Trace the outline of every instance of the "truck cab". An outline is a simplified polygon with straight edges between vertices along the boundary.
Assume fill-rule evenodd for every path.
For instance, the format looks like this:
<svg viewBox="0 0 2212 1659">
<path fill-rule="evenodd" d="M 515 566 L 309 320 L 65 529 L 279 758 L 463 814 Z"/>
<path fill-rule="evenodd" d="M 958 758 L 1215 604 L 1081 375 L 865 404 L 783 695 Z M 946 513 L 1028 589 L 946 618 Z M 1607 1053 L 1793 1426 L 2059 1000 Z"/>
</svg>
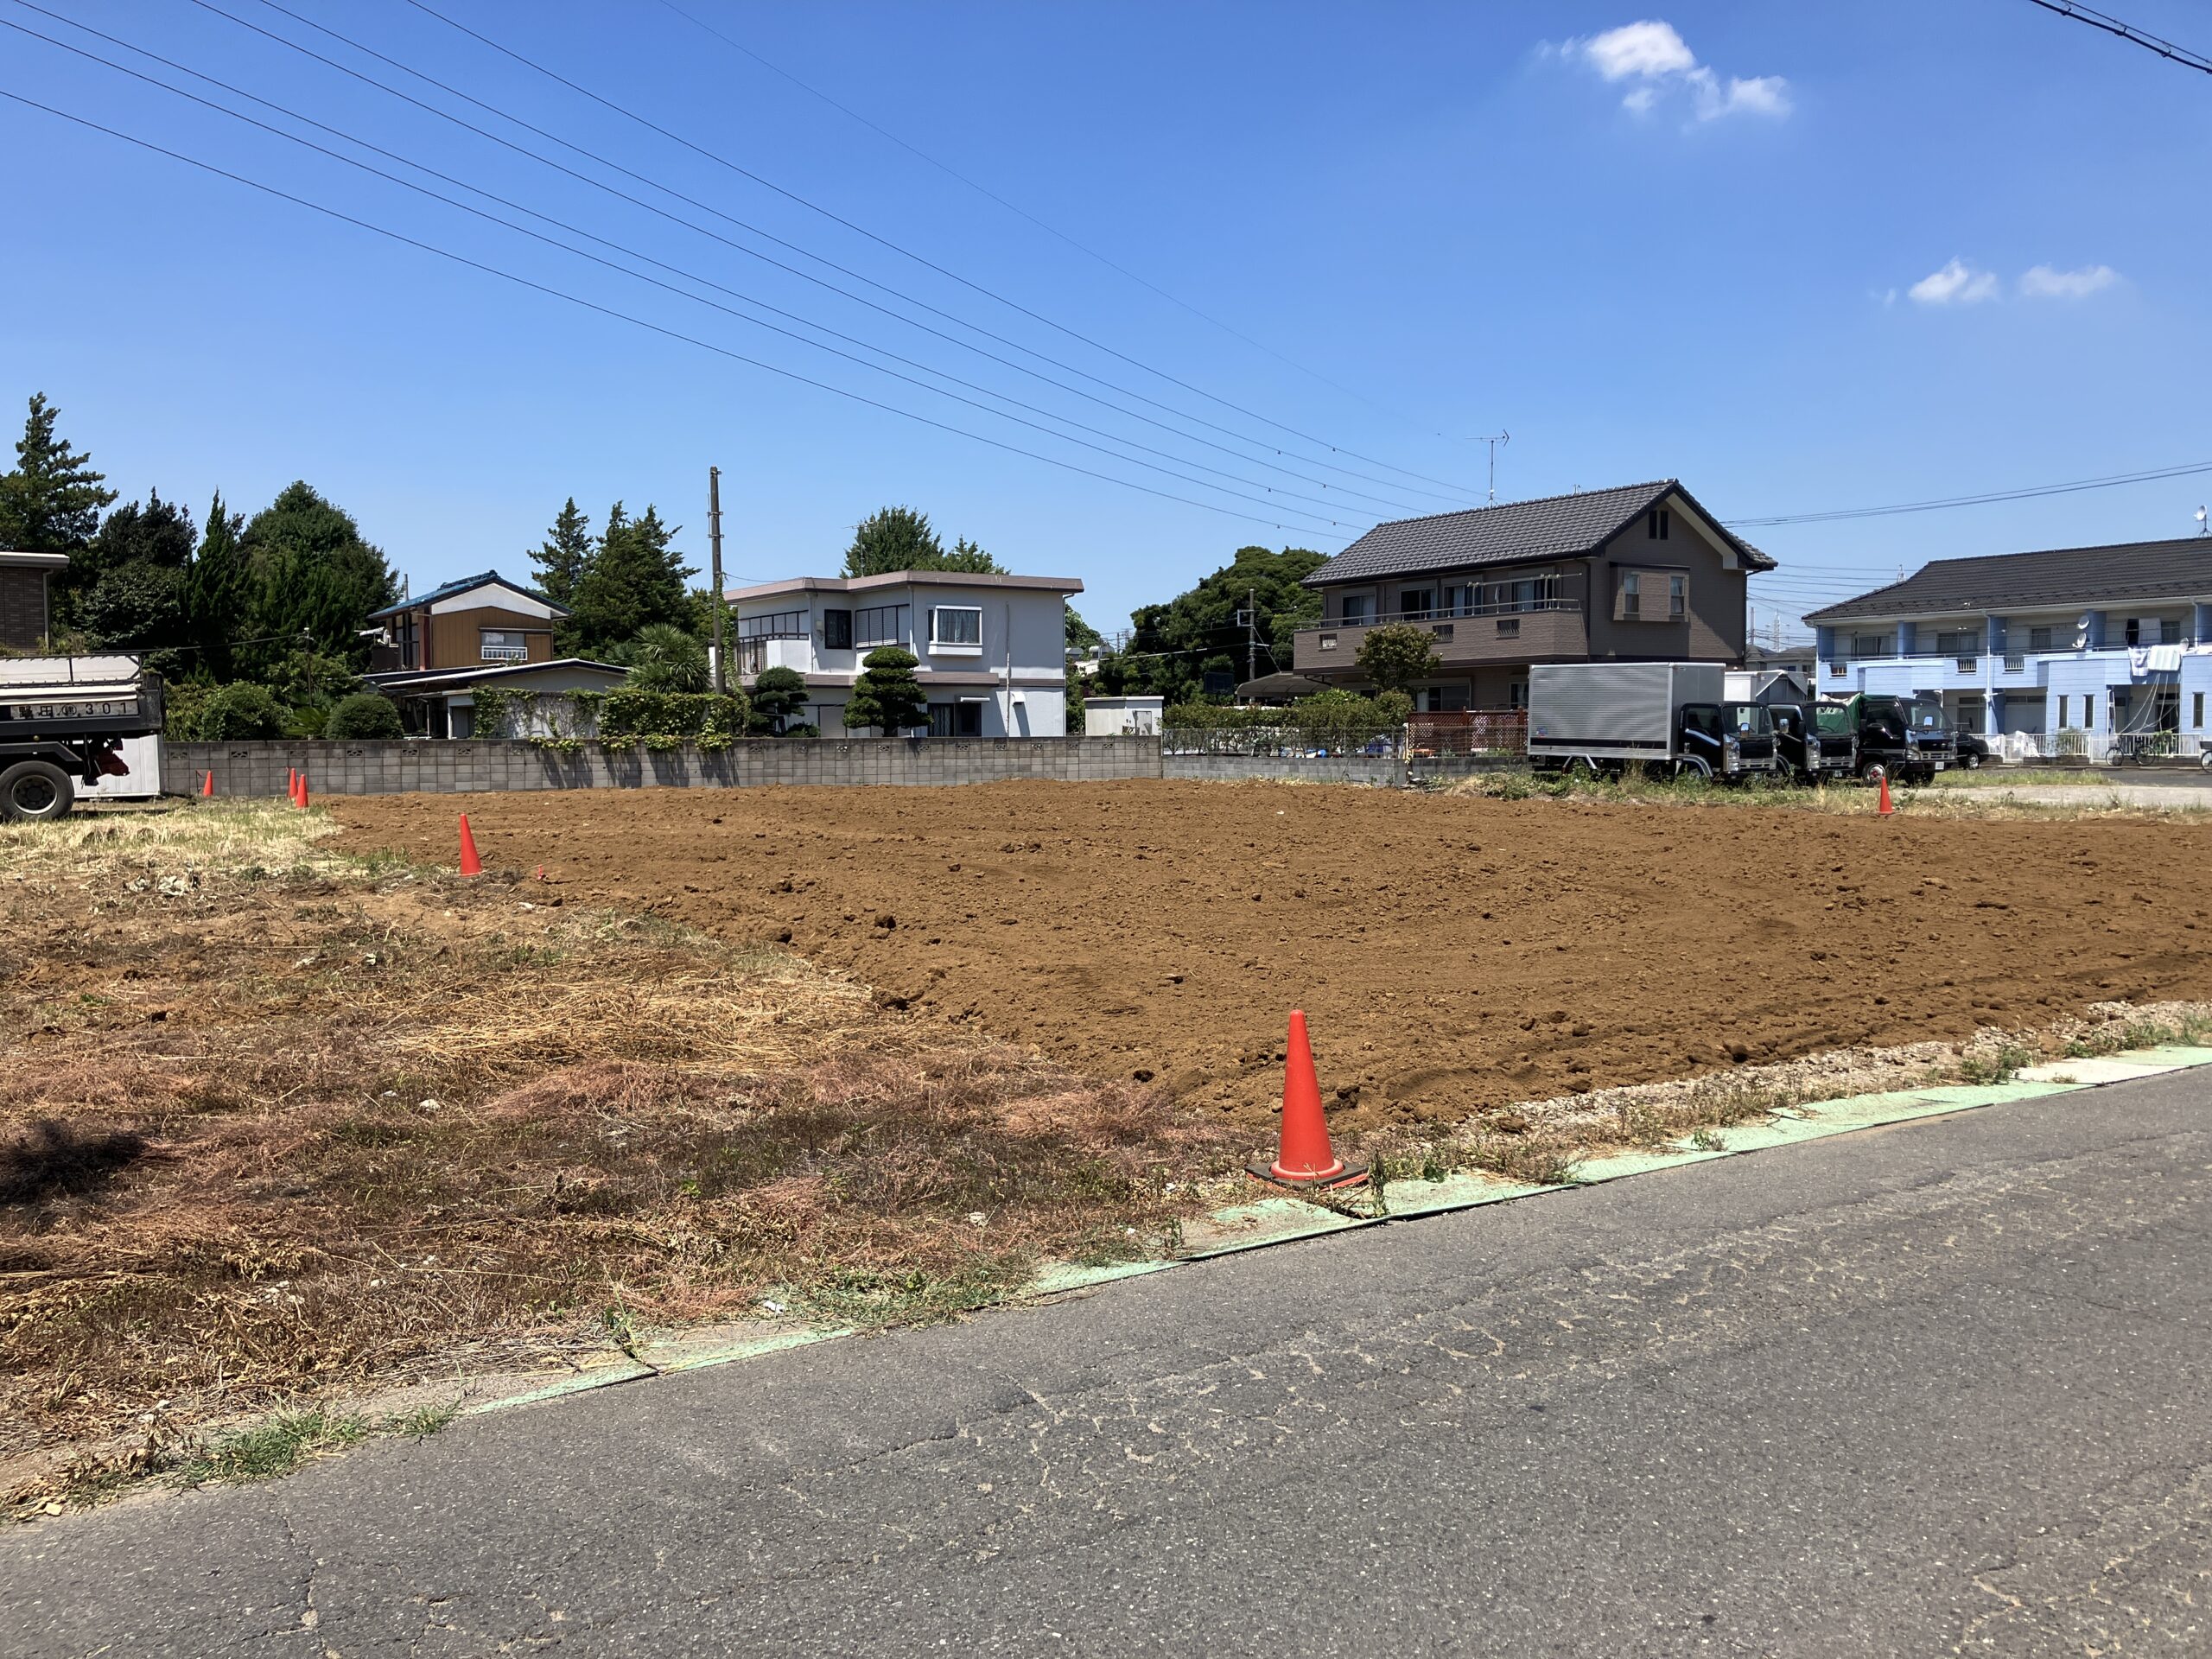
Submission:
<svg viewBox="0 0 2212 1659">
<path fill-rule="evenodd" d="M 1929 696 L 1907 697 L 1858 694 L 1840 703 L 1822 703 L 1819 717 L 1824 732 L 1833 724 L 1856 740 L 1858 774 L 1870 779 L 1880 774 L 1902 782 L 1926 782 L 1956 763 L 1956 741 L 1938 700 Z"/>
<path fill-rule="evenodd" d="M 1840 722 L 1832 726 L 1820 720 L 1817 709 L 1808 703 L 1770 703 L 1767 705 L 1775 735 L 1777 770 L 1810 785 L 1847 779 L 1855 770 L 1856 742 L 1850 731 Z"/>
<path fill-rule="evenodd" d="M 1735 779 L 1772 772 L 1775 766 L 1776 745 L 1769 709 L 1763 703 L 1730 701 L 1719 703 L 1686 703 L 1680 711 L 1679 769 L 1699 772 L 1717 779 Z"/>
</svg>

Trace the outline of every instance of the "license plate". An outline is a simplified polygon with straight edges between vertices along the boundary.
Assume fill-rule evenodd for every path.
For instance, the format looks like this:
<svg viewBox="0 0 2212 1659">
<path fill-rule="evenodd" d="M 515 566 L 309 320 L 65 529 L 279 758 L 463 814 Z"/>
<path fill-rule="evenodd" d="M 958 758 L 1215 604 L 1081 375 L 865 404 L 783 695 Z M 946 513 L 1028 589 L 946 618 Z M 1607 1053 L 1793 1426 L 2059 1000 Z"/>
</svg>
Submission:
<svg viewBox="0 0 2212 1659">
<path fill-rule="evenodd" d="M 1948 763 L 1938 761 L 1934 764 L 1934 771 L 1939 772 L 1946 769 Z"/>
</svg>

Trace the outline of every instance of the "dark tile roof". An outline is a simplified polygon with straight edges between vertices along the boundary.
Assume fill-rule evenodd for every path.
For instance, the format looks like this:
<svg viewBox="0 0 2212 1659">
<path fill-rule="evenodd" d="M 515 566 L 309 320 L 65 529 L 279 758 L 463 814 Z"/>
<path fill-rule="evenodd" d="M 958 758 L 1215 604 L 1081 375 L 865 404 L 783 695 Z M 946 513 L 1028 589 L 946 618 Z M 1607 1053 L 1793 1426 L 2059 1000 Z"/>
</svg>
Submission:
<svg viewBox="0 0 2212 1659">
<path fill-rule="evenodd" d="M 509 581 L 494 569 L 449 582 L 429 592 L 410 597 L 369 613 L 371 620 L 425 606 L 483 586 L 497 584 L 518 592 L 550 607 L 557 614 L 567 615 L 570 612 L 527 585 Z"/>
<path fill-rule="evenodd" d="M 1679 496 L 1755 569 L 1772 569 L 1773 561 L 1725 529 L 1673 479 L 1485 506 L 1378 524 L 1304 580 L 1304 585 L 1317 587 L 1385 576 L 1587 554 L 1598 549 L 1670 493 Z"/>
<path fill-rule="evenodd" d="M 393 691 L 465 689 L 467 685 L 505 677 L 556 671 L 596 672 L 620 677 L 627 676 L 627 667 L 595 659 L 570 657 L 542 661 L 432 670 L 394 670 L 365 674 L 362 677 L 382 690 Z"/>
<path fill-rule="evenodd" d="M 2107 601 L 2157 597 L 2199 597 L 2212 594 L 2212 536 L 2167 540 L 1966 557 L 1930 562 L 1906 579 L 1806 615 L 1811 623 L 2038 606 L 2099 606 Z"/>
</svg>

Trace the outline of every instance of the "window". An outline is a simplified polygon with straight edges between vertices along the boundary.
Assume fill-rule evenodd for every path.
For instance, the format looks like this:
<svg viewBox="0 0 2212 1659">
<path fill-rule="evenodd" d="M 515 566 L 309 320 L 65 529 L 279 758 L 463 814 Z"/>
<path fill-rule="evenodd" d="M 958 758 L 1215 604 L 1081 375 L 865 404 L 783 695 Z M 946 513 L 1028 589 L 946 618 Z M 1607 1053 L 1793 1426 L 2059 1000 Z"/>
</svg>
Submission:
<svg viewBox="0 0 2212 1659">
<path fill-rule="evenodd" d="M 1940 631 L 1936 637 L 1936 654 L 1960 657 L 1972 656 L 1978 653 L 1980 644 L 1979 632 L 1974 630 Z"/>
<path fill-rule="evenodd" d="M 1364 626 L 1372 620 L 1374 613 L 1374 598 L 1370 595 L 1347 595 L 1342 601 L 1343 621 L 1345 626 Z"/>
<path fill-rule="evenodd" d="M 2082 697 L 2082 725 L 2084 729 L 2094 730 L 2096 725 L 2096 699 L 2094 694 L 2085 694 Z"/>
<path fill-rule="evenodd" d="M 1517 637 L 1520 624 L 1518 618 L 1501 617 L 1497 620 L 1496 629 L 1497 637 Z"/>
<path fill-rule="evenodd" d="M 1454 637 L 1455 626 L 1452 623 L 1439 623 L 1433 626 L 1432 633 L 1439 642 L 1449 642 Z"/>
<path fill-rule="evenodd" d="M 2029 647 L 2031 651 L 2047 652 L 2053 648 L 2053 630 L 2050 626 L 2031 626 L 2029 632 Z"/>
<path fill-rule="evenodd" d="M 2181 626 L 2179 619 L 2168 618 L 2159 620 L 2159 643 L 2163 645 L 2180 644 Z"/>
<path fill-rule="evenodd" d="M 1648 539 L 1662 541 L 1669 539 L 1670 524 L 1670 514 L 1669 510 L 1662 508 L 1650 511 L 1648 514 Z"/>
<path fill-rule="evenodd" d="M 2069 696 L 2062 693 L 2057 698 L 2056 722 L 2059 728 L 2065 729 L 2069 725 L 2068 715 L 2069 706 Z"/>
<path fill-rule="evenodd" d="M 1509 682 L 1509 707 L 1516 710 L 1527 707 L 1529 686 L 1526 679 L 1516 679 Z"/>
<path fill-rule="evenodd" d="M 1671 575 L 1669 578 L 1669 614 L 1671 620 L 1681 620 L 1686 618 L 1686 597 L 1687 578 L 1681 575 Z"/>
<path fill-rule="evenodd" d="M 897 604 L 860 608 L 852 613 L 852 643 L 855 648 L 905 644 L 908 637 L 907 605 Z"/>
<path fill-rule="evenodd" d="M 2141 644 L 2141 619 L 2131 617 L 2126 620 L 2125 626 L 2125 639 L 2126 645 L 2133 647 Z"/>
<path fill-rule="evenodd" d="M 825 609 L 823 614 L 823 647 L 830 650 L 845 650 L 853 647 L 854 613 L 847 609 Z"/>
<path fill-rule="evenodd" d="M 1402 590 L 1400 596 L 1400 607 L 1403 617 L 1409 620 L 1425 620 L 1432 614 L 1433 589 L 1423 588 Z"/>
<path fill-rule="evenodd" d="M 956 703 L 933 703 L 929 706 L 929 734 L 934 737 L 981 736 L 982 706 L 980 702 L 962 702 Z"/>
<path fill-rule="evenodd" d="M 1338 635 L 1332 632 L 1323 632 L 1318 636 L 1317 649 L 1323 651 L 1334 651 L 1338 645 Z"/>
<path fill-rule="evenodd" d="M 527 660 L 528 653 L 525 635 L 521 631 L 483 629 L 480 632 L 480 660 L 517 662 Z"/>
<path fill-rule="evenodd" d="M 1479 602 L 1479 585 L 1472 583 L 1446 584 L 1442 590 L 1442 599 L 1440 615 L 1473 615 Z"/>
<path fill-rule="evenodd" d="M 1624 572 L 1621 579 L 1621 586 L 1619 615 L 1624 620 L 1641 620 L 1641 577 L 1637 572 Z"/>
<path fill-rule="evenodd" d="M 2192 694 L 2192 728 L 2200 730 L 2204 727 L 2205 693 L 2199 691 Z"/>
<path fill-rule="evenodd" d="M 1885 633 L 1853 634 L 1852 640 L 1851 655 L 1855 658 L 1872 658 L 1888 656 L 1891 652 L 1891 637 Z"/>
<path fill-rule="evenodd" d="M 740 617 L 737 625 L 737 637 L 741 639 L 779 638 L 807 638 L 810 633 L 808 613 L 804 610 Z"/>
<path fill-rule="evenodd" d="M 932 608 L 931 640 L 934 646 L 981 647 L 981 607 L 939 606 Z"/>
</svg>

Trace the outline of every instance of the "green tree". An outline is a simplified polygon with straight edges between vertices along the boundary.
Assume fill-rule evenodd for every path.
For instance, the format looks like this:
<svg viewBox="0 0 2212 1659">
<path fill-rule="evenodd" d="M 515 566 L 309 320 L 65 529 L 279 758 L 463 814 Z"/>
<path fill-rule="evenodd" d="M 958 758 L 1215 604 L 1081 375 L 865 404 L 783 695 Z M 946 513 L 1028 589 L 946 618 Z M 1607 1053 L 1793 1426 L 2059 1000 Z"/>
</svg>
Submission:
<svg viewBox="0 0 2212 1659">
<path fill-rule="evenodd" d="M 540 547 L 531 556 L 536 569 L 539 590 L 549 599 L 563 607 L 572 604 L 577 583 L 594 556 L 594 549 L 589 529 L 589 517 L 581 512 L 573 497 L 568 499 Z"/>
<path fill-rule="evenodd" d="M 201 741 L 218 741 L 281 738 L 286 734 L 285 709 L 268 687 L 250 681 L 219 686 L 201 704 L 196 736 Z"/>
<path fill-rule="evenodd" d="M 764 669 L 754 679 L 750 691 L 755 735 L 784 734 L 793 716 L 803 709 L 807 700 L 808 688 L 803 674 L 789 667 L 775 666 Z"/>
<path fill-rule="evenodd" d="M 642 517 L 632 520 L 619 501 L 609 512 L 602 535 L 577 579 L 569 601 L 573 612 L 562 630 L 563 649 L 580 654 L 596 654 L 637 636 L 648 625 L 660 623 L 687 629 L 698 617 L 684 579 L 696 573 L 671 546 L 678 527 L 664 525 L 651 505 Z"/>
<path fill-rule="evenodd" d="M 1393 624 L 1368 629 L 1355 654 L 1356 665 L 1379 693 L 1406 693 L 1420 681 L 1434 677 L 1441 664 L 1430 629 L 1408 624 Z"/>
<path fill-rule="evenodd" d="M 669 622 L 649 623 L 632 639 L 608 649 L 606 659 L 629 669 L 625 683 L 635 689 L 672 693 L 702 693 L 711 689 L 708 646 L 694 634 Z"/>
<path fill-rule="evenodd" d="M 31 396 L 23 436 L 16 444 L 17 467 L 0 478 L 0 547 L 13 550 L 74 552 L 90 543 L 98 529 L 100 512 L 116 499 L 117 493 L 105 487 L 105 475 L 93 468 L 91 459 L 56 436 L 59 410 L 41 393 Z"/>
<path fill-rule="evenodd" d="M 244 516 L 226 512 L 219 491 L 211 504 L 200 546 L 193 559 L 186 586 L 187 633 L 199 653 L 192 669 L 195 675 L 225 682 L 233 677 L 233 644 L 243 636 L 254 595 L 251 574 L 240 540 Z"/>
<path fill-rule="evenodd" d="M 1293 547 L 1278 552 L 1259 546 L 1240 548 L 1232 561 L 1166 604 L 1141 607 L 1132 613 L 1133 632 L 1127 654 L 1101 665 L 1100 683 L 1114 695 L 1128 691 L 1163 695 L 1172 702 L 1188 701 L 1196 692 L 1207 669 L 1227 669 L 1242 678 L 1247 658 L 1248 631 L 1237 614 L 1249 607 L 1257 608 L 1256 665 L 1261 672 L 1291 667 L 1295 631 L 1318 623 L 1322 611 L 1319 592 L 1301 586 L 1304 578 L 1326 562 L 1326 555 Z"/>
<path fill-rule="evenodd" d="M 963 537 L 957 541 L 954 547 L 934 568 L 948 571 L 974 574 L 1004 574 L 1002 568 L 977 543 Z"/>
<path fill-rule="evenodd" d="M 188 641 L 187 583 L 196 535 L 188 511 L 153 493 L 144 505 L 134 501 L 111 512 L 90 542 L 73 551 L 58 608 L 68 624 L 83 630 L 89 644 L 96 648 L 174 652 Z M 155 662 L 157 671 L 174 676 L 175 661 Z"/>
<path fill-rule="evenodd" d="M 862 662 L 862 669 L 843 712 L 843 723 L 849 730 L 874 727 L 889 735 L 927 722 L 926 697 L 918 680 L 918 659 L 912 653 L 896 646 L 883 646 L 870 652 Z"/>
<path fill-rule="evenodd" d="M 346 696 L 334 703 L 324 725 L 322 736 L 334 741 L 398 739 L 404 736 L 404 725 L 397 705 L 389 698 L 375 692 L 360 692 Z"/>
<path fill-rule="evenodd" d="M 1065 610 L 1065 645 L 1070 652 L 1092 652 L 1100 649 L 1104 644 L 1103 638 L 1096 629 L 1089 625 L 1072 605 L 1066 605 Z"/>
<path fill-rule="evenodd" d="M 369 613 L 396 601 L 398 585 L 382 552 L 362 537 L 356 520 L 302 481 L 295 481 L 248 522 L 240 538 L 254 592 L 250 626 L 254 636 L 275 636 L 245 652 L 246 659 L 262 669 L 289 648 L 301 645 L 358 665 L 366 663 L 367 644 L 360 636 Z"/>
<path fill-rule="evenodd" d="M 881 575 L 900 570 L 941 568 L 946 554 L 927 517 L 903 505 L 883 507 L 861 522 L 847 552 L 843 573 L 849 578 Z"/>
</svg>

